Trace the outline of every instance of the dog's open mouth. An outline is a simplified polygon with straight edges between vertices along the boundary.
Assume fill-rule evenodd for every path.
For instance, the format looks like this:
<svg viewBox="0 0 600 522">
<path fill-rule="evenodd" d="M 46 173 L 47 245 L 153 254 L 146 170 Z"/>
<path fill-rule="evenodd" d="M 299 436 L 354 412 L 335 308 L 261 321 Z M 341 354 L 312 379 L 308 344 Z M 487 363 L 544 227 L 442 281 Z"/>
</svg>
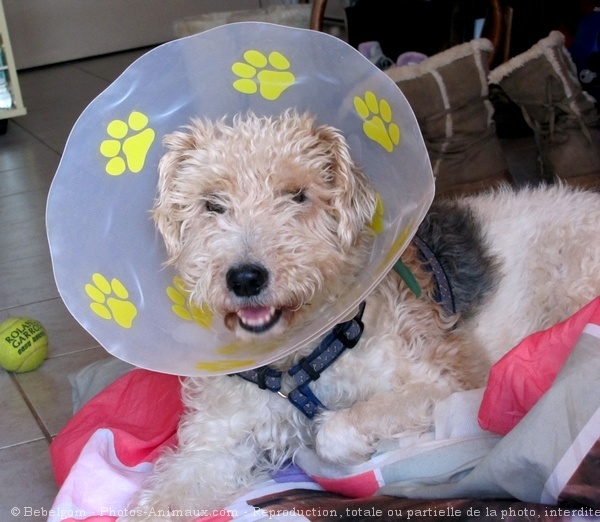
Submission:
<svg viewBox="0 0 600 522">
<path fill-rule="evenodd" d="M 270 330 L 274 325 L 278 323 L 282 315 L 282 309 L 277 309 L 273 307 L 244 307 L 237 311 L 236 313 L 239 325 L 244 329 L 253 333 L 261 333 Z"/>
</svg>

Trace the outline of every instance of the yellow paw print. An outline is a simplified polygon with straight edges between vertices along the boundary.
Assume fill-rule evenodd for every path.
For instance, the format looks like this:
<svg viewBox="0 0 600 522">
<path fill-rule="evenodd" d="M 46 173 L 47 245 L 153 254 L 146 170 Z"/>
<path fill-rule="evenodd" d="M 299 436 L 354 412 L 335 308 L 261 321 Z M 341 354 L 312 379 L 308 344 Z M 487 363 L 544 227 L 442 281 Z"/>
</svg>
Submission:
<svg viewBox="0 0 600 522">
<path fill-rule="evenodd" d="M 232 71 L 240 78 L 233 83 L 234 88 L 240 92 L 247 94 L 254 94 L 258 91 L 266 100 L 275 100 L 290 86 L 295 82 L 295 76 L 289 71 L 290 65 L 289 61 L 280 53 L 275 51 L 270 53 L 268 57 L 256 50 L 249 50 L 243 54 L 245 62 L 236 62 L 232 67 Z M 268 65 L 271 68 L 265 69 Z"/>
<path fill-rule="evenodd" d="M 96 273 L 92 277 L 93 284 L 87 284 L 85 287 L 86 294 L 94 301 L 90 304 L 91 309 L 99 316 L 105 319 L 109 320 L 113 319 L 117 324 L 124 328 L 130 328 L 137 314 L 137 310 L 134 304 L 128 301 L 129 294 L 125 287 L 118 279 L 114 278 L 109 282 L 102 274 Z"/>
<path fill-rule="evenodd" d="M 138 173 L 143 169 L 147 153 L 155 138 L 155 132 L 151 128 L 147 128 L 148 122 L 147 116 L 134 110 L 129 116 L 127 122 L 117 119 L 110 122 L 106 130 L 111 139 L 103 140 L 100 146 L 100 151 L 103 156 L 110 158 L 106 165 L 106 172 L 110 175 L 117 176 L 122 174 L 128 169 L 134 173 Z"/>
<path fill-rule="evenodd" d="M 359 116 L 365 120 L 363 124 L 363 130 L 368 137 L 381 145 L 386 151 L 391 152 L 400 140 L 400 131 L 399 126 L 392 122 L 392 111 L 388 102 L 383 99 L 379 101 L 373 92 L 367 91 L 364 96 L 364 99 L 359 97 L 354 97 L 354 106 Z"/>
<path fill-rule="evenodd" d="M 187 291 L 184 289 L 182 280 L 178 277 L 173 278 L 173 286 L 169 286 L 166 292 L 173 303 L 172 310 L 176 315 L 185 320 L 193 320 L 201 326 L 205 328 L 209 328 L 211 324 L 214 314 L 207 306 L 203 305 L 198 307 L 189 302 Z"/>
<path fill-rule="evenodd" d="M 380 234 L 384 229 L 384 219 L 383 221 L 384 210 L 383 203 L 379 195 L 377 195 L 377 203 L 375 211 L 372 217 L 372 220 L 370 224 L 370 228 L 377 234 Z"/>
</svg>

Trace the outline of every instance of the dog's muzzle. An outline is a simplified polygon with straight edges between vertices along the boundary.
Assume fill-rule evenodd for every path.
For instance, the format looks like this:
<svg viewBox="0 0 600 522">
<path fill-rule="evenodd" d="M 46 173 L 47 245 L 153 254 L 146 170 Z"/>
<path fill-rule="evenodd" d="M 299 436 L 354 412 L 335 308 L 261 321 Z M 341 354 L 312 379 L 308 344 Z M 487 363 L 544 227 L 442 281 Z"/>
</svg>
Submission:
<svg viewBox="0 0 600 522">
<path fill-rule="evenodd" d="M 226 282 L 228 289 L 240 298 L 250 298 L 258 296 L 267 286 L 269 281 L 269 272 L 261 265 L 253 263 L 247 263 L 230 268 L 226 275 Z M 282 314 L 282 310 L 271 306 L 246 306 L 240 308 L 237 312 L 238 322 L 241 327 L 246 330 L 255 333 L 261 333 L 267 331 L 279 321 Z"/>
</svg>

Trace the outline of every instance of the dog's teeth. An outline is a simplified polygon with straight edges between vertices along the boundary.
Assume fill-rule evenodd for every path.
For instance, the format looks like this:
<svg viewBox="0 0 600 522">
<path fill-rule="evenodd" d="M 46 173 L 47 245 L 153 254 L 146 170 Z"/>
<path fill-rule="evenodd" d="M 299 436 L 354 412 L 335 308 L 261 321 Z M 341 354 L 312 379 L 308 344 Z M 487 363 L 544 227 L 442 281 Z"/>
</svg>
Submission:
<svg viewBox="0 0 600 522">
<path fill-rule="evenodd" d="M 271 307 L 267 309 L 266 307 L 261 307 L 259 308 L 246 308 L 242 309 L 238 312 L 238 316 L 244 324 L 253 327 L 259 327 L 268 323 L 272 320 L 275 313 L 275 308 Z"/>
</svg>

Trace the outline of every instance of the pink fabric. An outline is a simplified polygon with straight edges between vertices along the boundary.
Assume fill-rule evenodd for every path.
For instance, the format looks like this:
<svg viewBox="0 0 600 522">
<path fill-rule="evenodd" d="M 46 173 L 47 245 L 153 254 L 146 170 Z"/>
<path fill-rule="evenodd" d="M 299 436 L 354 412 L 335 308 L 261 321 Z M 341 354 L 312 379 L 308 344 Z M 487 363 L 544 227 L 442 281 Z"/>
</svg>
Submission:
<svg viewBox="0 0 600 522">
<path fill-rule="evenodd" d="M 54 473 L 60 489 L 48 520 L 52 521 L 77 519 L 89 522 L 113 522 L 127 506 L 131 497 L 139 488 L 144 477 L 150 472 L 153 462 L 161 449 L 176 444 L 176 428 L 183 410 L 180 394 L 180 383 L 178 377 L 141 370 L 133 370 L 116 381 L 88 402 L 70 421 L 51 443 L 50 452 Z"/>
<path fill-rule="evenodd" d="M 568 319 L 546 330 L 534 333 L 525 339 L 493 366 L 490 375 L 478 416 L 479 423 L 482 428 L 503 435 L 509 432 L 525 415 L 551 386 L 558 373 L 566 361 L 577 341 L 587 325 L 600 325 L 600 297 L 595 299 Z"/>
<path fill-rule="evenodd" d="M 370 471 L 351 476 L 339 478 L 329 478 L 317 476 L 312 476 L 313 479 L 327 491 L 340 494 L 352 498 L 365 498 L 374 495 L 383 484 L 378 480 L 376 470 L 370 470 Z"/>
<path fill-rule="evenodd" d="M 126 466 L 134 466 L 144 462 L 151 462 L 156 458 L 157 452 L 163 445 L 174 445 L 177 425 L 183 410 L 180 395 L 180 383 L 178 377 L 139 369 L 130 372 L 115 382 L 91 400 L 77 413 L 56 437 L 50 447 L 51 458 L 56 479 L 60 487 L 63 483 L 78 459 L 84 447 L 95 432 L 103 428 L 110 429 L 114 436 L 115 451 L 120 461 Z"/>
</svg>

